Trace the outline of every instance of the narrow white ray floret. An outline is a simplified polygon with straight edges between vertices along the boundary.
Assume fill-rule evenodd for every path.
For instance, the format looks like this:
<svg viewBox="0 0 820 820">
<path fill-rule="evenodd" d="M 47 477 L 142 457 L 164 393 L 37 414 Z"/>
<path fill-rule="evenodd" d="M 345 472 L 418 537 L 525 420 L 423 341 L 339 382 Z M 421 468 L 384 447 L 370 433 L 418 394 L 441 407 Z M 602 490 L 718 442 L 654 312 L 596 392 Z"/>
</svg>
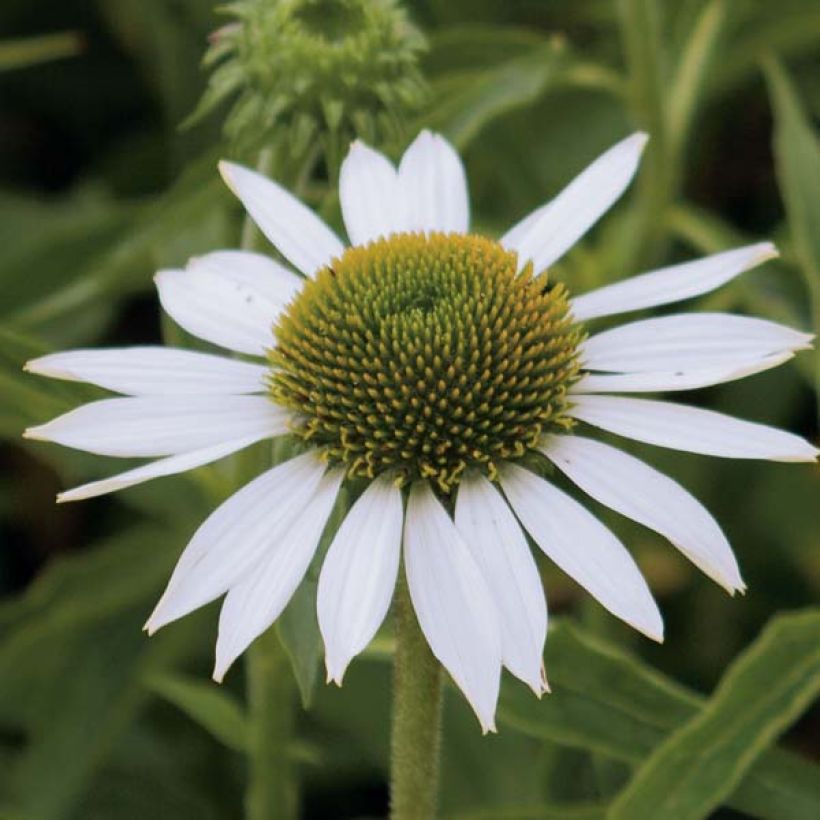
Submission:
<svg viewBox="0 0 820 820">
<path fill-rule="evenodd" d="M 674 315 L 634 322 L 593 335 L 581 345 L 581 356 L 584 367 L 589 370 L 627 373 L 670 370 L 692 372 L 702 368 L 726 367 L 739 363 L 757 361 L 765 357 L 809 348 L 813 336 L 767 320 L 720 313 L 692 313 Z"/>
<path fill-rule="evenodd" d="M 400 563 L 403 508 L 401 493 L 393 475 L 387 474 L 374 480 L 351 508 L 338 530 L 324 559 L 317 589 L 317 609 L 318 621 L 325 647 L 327 678 L 341 685 L 345 671 L 352 658 L 366 647 L 384 620 L 392 599 Z"/>
<path fill-rule="evenodd" d="M 38 427 L 29 428 L 24 434 L 26 438 L 52 442 L 102 455 L 125 457 L 153 457 L 179 454 L 248 436 L 272 437 L 286 433 L 290 414 L 262 396 L 142 396 L 98 400 L 82 406 Z"/>
<path fill-rule="evenodd" d="M 686 405 L 636 398 L 599 395 L 578 395 L 573 397 L 572 415 L 577 419 L 621 436 L 676 450 L 730 458 L 762 459 L 787 462 L 814 461 L 819 451 L 799 436 L 768 426 L 741 420 L 716 412 Z"/>
<path fill-rule="evenodd" d="M 226 671 L 241 653 L 278 618 L 303 578 L 313 558 L 321 536 L 333 507 L 345 472 L 337 467 L 325 473 L 319 482 L 308 504 L 285 531 L 280 531 L 257 563 L 235 584 L 231 586 L 223 603 L 220 616 L 213 678 L 220 683 Z"/>
<path fill-rule="evenodd" d="M 411 488 L 407 506 L 404 539 L 405 568 L 411 599 L 422 630 L 433 653 L 447 670 L 473 707 L 485 733 L 495 730 L 494 714 L 499 691 L 502 651 L 497 609 L 485 579 L 451 519 L 426 482 L 417 482 Z"/>
<path fill-rule="evenodd" d="M 339 192 L 341 208 L 346 230 L 352 245 L 361 245 L 381 237 L 385 238 L 400 229 L 403 216 L 400 209 L 397 171 L 391 162 L 383 155 L 357 140 L 352 145 L 340 169 Z"/>
<path fill-rule="evenodd" d="M 733 594 L 745 589 L 735 557 L 727 540 L 714 518 L 697 500 L 673 480 L 635 458 L 611 446 L 578 435 L 552 436 L 543 443 L 542 451 L 552 462 L 586 493 L 601 503 L 663 535 L 706 574 Z"/>
<path fill-rule="evenodd" d="M 536 543 L 552 561 L 597 599 L 606 609 L 655 641 L 663 641 L 663 624 L 658 608 L 636 563 L 624 546 L 610 531 L 576 501 L 534 473 L 513 464 L 504 464 L 500 473 L 500 482 L 514 512 Z"/>
<path fill-rule="evenodd" d="M 213 395 L 238 395 L 264 392 L 267 368 L 262 365 L 233 360 L 225 357 L 187 350 L 152 346 L 114 349 L 83 349 L 51 354 L 30 361 L 24 366 L 28 372 L 65 380 L 86 382 L 120 393 L 134 396 Z"/>
<path fill-rule="evenodd" d="M 556 261 L 584 235 L 622 195 L 636 172 L 641 155 L 649 136 L 643 133 L 636 133 L 622 141 L 599 157 L 550 202 L 535 211 L 507 232 L 500 241 L 503 246 L 518 253 L 520 267 L 532 260 L 536 271 L 544 270 Z"/>
<path fill-rule="evenodd" d="M 241 202 L 261 231 L 295 268 L 307 276 L 311 276 L 344 251 L 344 246 L 340 240 L 314 212 L 281 186 L 257 172 L 231 162 L 221 161 L 219 169 L 226 183 Z"/>
<path fill-rule="evenodd" d="M 398 171 L 399 200 L 402 220 L 400 231 L 434 231 L 466 233 L 469 226 L 469 205 L 466 178 L 460 158 L 451 145 L 439 135 L 423 130 L 406 151 L 401 160 Z"/>
<path fill-rule="evenodd" d="M 161 270 L 154 278 L 163 309 L 179 326 L 196 337 L 231 351 L 262 357 L 273 344 L 272 324 L 280 310 L 280 306 L 263 295 L 261 291 L 244 283 L 221 276 L 210 270 Z"/>
<path fill-rule="evenodd" d="M 644 371 L 625 373 L 585 373 L 570 389 L 570 394 L 636 392 L 659 392 L 689 390 L 706 387 L 747 377 L 775 367 L 793 358 L 795 354 L 790 351 L 783 353 L 765 356 L 750 363 L 745 362 L 684 370 Z"/>
<path fill-rule="evenodd" d="M 272 468 L 243 487 L 214 511 L 197 530 L 179 560 L 163 596 L 146 624 L 146 629 L 151 633 L 222 595 L 254 568 L 275 545 L 286 536 L 316 494 L 327 468 L 312 451 Z"/>
<path fill-rule="evenodd" d="M 130 487 L 152 479 L 182 473 L 212 463 L 269 437 L 267 434 L 256 434 L 164 458 L 101 480 L 94 481 L 57 494 L 57 502 L 61 503 L 88 499 Z"/>
<path fill-rule="evenodd" d="M 769 241 L 719 253 L 700 259 L 648 272 L 614 284 L 604 286 L 588 293 L 572 298 L 573 315 L 580 321 L 674 303 L 708 293 L 727 283 L 740 274 L 778 256 L 777 248 Z"/>
<path fill-rule="evenodd" d="M 488 479 L 472 470 L 462 481 L 459 487 L 455 512 L 456 526 L 481 570 L 492 594 L 498 611 L 504 664 L 514 675 L 524 681 L 539 696 L 549 690 L 544 671 L 542 656 L 547 630 L 547 609 L 541 578 L 524 534 L 506 502 Z"/>
<path fill-rule="evenodd" d="M 186 270 L 194 273 L 207 272 L 213 275 L 245 286 L 257 292 L 280 309 L 292 300 L 302 288 L 305 280 L 268 256 L 258 253 L 242 250 L 219 250 L 191 259 L 186 266 Z"/>
</svg>

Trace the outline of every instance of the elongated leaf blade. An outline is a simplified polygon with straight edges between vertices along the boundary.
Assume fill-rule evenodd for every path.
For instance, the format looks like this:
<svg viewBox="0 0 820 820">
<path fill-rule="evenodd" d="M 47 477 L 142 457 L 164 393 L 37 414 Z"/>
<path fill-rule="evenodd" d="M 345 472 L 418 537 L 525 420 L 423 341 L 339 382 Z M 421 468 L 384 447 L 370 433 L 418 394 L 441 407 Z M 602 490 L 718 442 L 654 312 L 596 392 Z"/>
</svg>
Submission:
<svg viewBox="0 0 820 820">
<path fill-rule="evenodd" d="M 553 694 L 539 702 L 521 686 L 504 686 L 498 712 L 499 723 L 528 735 L 549 740 L 567 746 L 599 753 L 607 757 L 638 765 L 676 729 L 695 717 L 704 701 L 701 697 L 661 675 L 619 649 L 587 635 L 567 622 L 553 624 L 547 643 L 546 663 Z M 761 815 L 796 820 L 820 814 L 820 772 L 816 766 L 792 754 L 776 749 L 765 752 L 749 769 L 727 803 L 735 809 Z"/>
<path fill-rule="evenodd" d="M 808 705 L 820 690 L 820 610 L 777 617 L 758 639 L 729 669 L 712 697 L 695 717 L 661 744 L 641 767 L 629 785 L 616 800 L 609 815 L 614 820 L 638 820 L 660 816 L 671 820 L 698 820 L 718 807 L 765 749 Z"/>
</svg>

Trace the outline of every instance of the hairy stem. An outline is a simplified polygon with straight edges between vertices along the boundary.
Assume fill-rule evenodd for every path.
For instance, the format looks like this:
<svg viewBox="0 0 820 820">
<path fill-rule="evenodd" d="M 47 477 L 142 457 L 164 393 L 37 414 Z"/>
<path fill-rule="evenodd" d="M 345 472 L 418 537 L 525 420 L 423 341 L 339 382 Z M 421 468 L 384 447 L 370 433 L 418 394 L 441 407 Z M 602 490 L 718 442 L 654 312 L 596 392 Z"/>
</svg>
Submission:
<svg viewBox="0 0 820 820">
<path fill-rule="evenodd" d="M 394 664 L 394 681 L 391 749 L 391 820 L 415 820 L 435 817 L 438 788 L 441 735 L 440 727 L 442 708 L 442 673 L 440 665 L 431 653 L 416 619 L 403 576 L 399 582 L 394 603 L 396 623 L 396 650 Z"/>
</svg>

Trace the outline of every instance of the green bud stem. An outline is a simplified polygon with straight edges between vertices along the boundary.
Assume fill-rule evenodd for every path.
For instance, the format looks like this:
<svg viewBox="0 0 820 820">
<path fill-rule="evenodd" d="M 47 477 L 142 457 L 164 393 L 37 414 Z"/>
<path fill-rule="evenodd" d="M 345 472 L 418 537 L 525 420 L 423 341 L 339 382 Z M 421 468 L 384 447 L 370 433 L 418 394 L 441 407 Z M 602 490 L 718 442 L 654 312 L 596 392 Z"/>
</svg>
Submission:
<svg viewBox="0 0 820 820">
<path fill-rule="evenodd" d="M 394 664 L 394 680 L 391 749 L 391 820 L 427 820 L 435 816 L 438 791 L 442 704 L 442 668 L 432 654 L 418 624 L 410 599 L 409 592 L 402 575 L 397 586 L 394 604 L 396 624 L 396 650 Z"/>
</svg>

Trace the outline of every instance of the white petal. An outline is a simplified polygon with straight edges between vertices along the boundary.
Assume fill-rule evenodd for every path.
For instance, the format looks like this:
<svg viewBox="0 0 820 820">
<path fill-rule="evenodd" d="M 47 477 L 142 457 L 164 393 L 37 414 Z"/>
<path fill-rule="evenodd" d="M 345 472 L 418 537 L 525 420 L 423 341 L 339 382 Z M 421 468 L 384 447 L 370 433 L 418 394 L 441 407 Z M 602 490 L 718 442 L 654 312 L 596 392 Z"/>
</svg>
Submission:
<svg viewBox="0 0 820 820">
<path fill-rule="evenodd" d="M 517 677 L 529 685 L 538 696 L 548 689 L 544 673 L 542 656 L 547 629 L 547 609 L 543 588 L 538 570 L 526 540 L 506 501 L 485 477 L 476 472 L 466 474 L 460 482 L 455 512 L 455 523 L 467 546 L 481 570 L 493 597 L 499 613 L 504 665 Z"/>
<path fill-rule="evenodd" d="M 617 144 L 599 157 L 578 176 L 551 201 L 528 216 L 504 235 L 500 241 L 505 248 L 518 253 L 520 269 L 531 259 L 536 272 L 543 270 L 556 261 L 580 239 L 609 209 L 622 194 L 632 179 L 637 169 L 641 154 L 648 138 L 644 133 L 636 133 Z"/>
<path fill-rule="evenodd" d="M 494 718 L 499 689 L 502 651 L 496 606 L 482 574 L 454 524 L 426 482 L 417 482 L 411 489 L 407 507 L 404 540 L 405 569 L 411 598 L 420 625 L 433 653 L 446 669 L 472 706 L 484 731 L 495 731 Z"/>
<path fill-rule="evenodd" d="M 102 480 L 91 482 L 61 493 L 56 497 L 59 503 L 86 499 L 117 491 L 152 479 L 180 473 L 208 464 L 247 447 L 264 437 L 257 435 L 229 441 L 156 461 Z"/>
<path fill-rule="evenodd" d="M 714 518 L 699 502 L 675 481 L 635 458 L 611 446 L 575 435 L 549 436 L 541 449 L 574 483 L 599 502 L 663 535 L 705 573 L 731 593 L 745 588 L 731 547 Z"/>
<path fill-rule="evenodd" d="M 765 357 L 748 362 L 680 371 L 672 371 L 602 374 L 586 374 L 570 388 L 569 393 L 574 394 L 631 392 L 656 392 L 690 390 L 732 381 L 756 374 L 780 365 L 794 357 L 792 351 Z"/>
<path fill-rule="evenodd" d="M 767 320 L 720 313 L 692 313 L 666 316 L 633 322 L 595 335 L 584 341 L 581 347 L 582 364 L 586 369 L 629 373 L 647 371 L 682 370 L 729 366 L 775 354 L 803 349 L 809 346 L 812 336 Z"/>
<path fill-rule="evenodd" d="M 765 242 L 711 255 L 705 258 L 660 269 L 633 277 L 627 280 L 606 286 L 574 298 L 572 302 L 572 314 L 578 320 L 586 320 L 680 301 L 707 293 L 723 285 L 743 272 L 779 255 L 773 243 Z"/>
<path fill-rule="evenodd" d="M 659 446 L 690 452 L 732 458 L 746 458 L 790 462 L 815 460 L 819 451 L 799 436 L 764 425 L 744 421 L 712 411 L 689 406 L 637 398 L 596 395 L 575 395 L 573 399 L 572 416 L 587 423 L 619 435 Z"/>
<path fill-rule="evenodd" d="M 252 288 L 281 308 L 290 302 L 303 286 L 305 280 L 269 257 L 262 254 L 239 250 L 223 250 L 209 253 L 199 257 L 192 258 L 187 264 L 186 269 L 194 272 L 207 271 Z"/>
<path fill-rule="evenodd" d="M 340 203 L 347 233 L 352 245 L 362 245 L 380 237 L 386 237 L 402 228 L 402 219 L 399 207 L 398 178 L 395 167 L 385 156 L 357 140 L 352 144 L 349 152 L 341 166 L 339 184 Z"/>
<path fill-rule="evenodd" d="M 217 598 L 238 582 L 259 563 L 268 550 L 275 549 L 278 543 L 288 535 L 317 491 L 326 468 L 314 452 L 309 452 L 268 470 L 234 494 L 214 511 L 197 530 L 179 560 L 163 595 L 146 624 L 149 634 Z"/>
<path fill-rule="evenodd" d="M 420 133 L 402 157 L 399 168 L 400 206 L 403 212 L 403 228 L 407 231 L 433 231 L 466 233 L 469 226 L 469 206 L 466 177 L 462 163 L 457 152 L 443 136 L 424 130 Z"/>
<path fill-rule="evenodd" d="M 266 298 L 260 291 L 238 281 L 234 281 L 207 270 L 167 270 L 156 273 L 155 280 L 163 310 L 181 327 L 198 338 L 237 352 L 261 356 L 274 345 L 273 326 L 282 307 Z"/>
<path fill-rule="evenodd" d="M 287 432 L 288 414 L 264 396 L 178 396 L 174 397 L 135 397 L 106 399 L 86 404 L 43 425 L 28 429 L 24 434 L 25 438 L 48 441 L 102 455 L 125 457 L 149 457 L 179 454 L 248 436 L 273 437 Z"/>
<path fill-rule="evenodd" d="M 627 550 L 612 533 L 576 501 L 532 472 L 511 464 L 504 464 L 500 471 L 501 485 L 514 511 L 533 539 L 551 560 L 589 592 L 609 611 L 652 639 L 662 642 L 663 628 L 661 616 L 640 570 Z"/>
<path fill-rule="evenodd" d="M 267 367 L 204 353 L 158 346 L 113 349 L 83 349 L 50 354 L 28 362 L 24 368 L 29 372 L 65 380 L 87 382 L 114 391 L 130 395 L 233 395 L 264 392 Z"/>
<path fill-rule="evenodd" d="M 213 677 L 219 682 L 237 657 L 278 618 L 302 580 L 311 562 L 336 499 L 344 474 L 343 469 L 334 469 L 324 475 L 308 505 L 278 540 L 272 541 L 266 554 L 245 578 L 230 588 L 221 609 Z"/>
<path fill-rule="evenodd" d="M 317 599 L 318 622 L 324 640 L 328 681 L 333 680 L 340 685 L 349 661 L 367 646 L 383 621 L 393 596 L 399 564 L 403 518 L 402 494 L 389 476 L 382 476 L 371 483 L 353 506 L 342 523 L 325 557 L 318 584 Z"/>
<path fill-rule="evenodd" d="M 260 229 L 276 248 L 300 271 L 310 277 L 343 253 L 344 247 L 340 240 L 316 214 L 285 189 L 257 172 L 233 163 L 222 161 L 218 166 L 227 185 L 240 200 L 248 213 Z"/>
</svg>

